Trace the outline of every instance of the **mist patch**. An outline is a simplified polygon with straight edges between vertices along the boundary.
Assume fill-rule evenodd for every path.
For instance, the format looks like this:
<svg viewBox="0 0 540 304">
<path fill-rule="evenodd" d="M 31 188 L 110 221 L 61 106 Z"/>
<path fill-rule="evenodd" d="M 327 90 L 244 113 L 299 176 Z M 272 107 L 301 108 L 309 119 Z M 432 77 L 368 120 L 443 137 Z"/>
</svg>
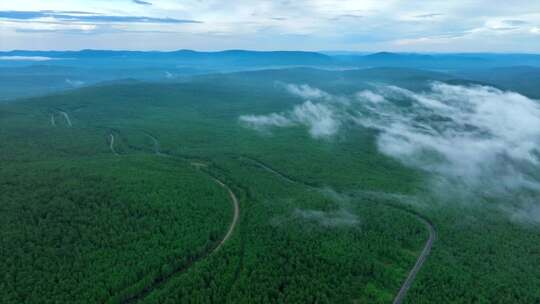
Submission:
<svg viewBox="0 0 540 304">
<path fill-rule="evenodd" d="M 239 117 L 240 122 L 251 128 L 261 131 L 267 131 L 272 127 L 288 127 L 301 125 L 307 127 L 311 136 L 315 138 L 327 138 L 337 133 L 341 124 L 341 120 L 333 107 L 327 104 L 321 103 L 315 103 L 309 100 L 294 107 L 291 111 L 283 113 L 271 113 L 267 115 L 243 115 Z"/>
<path fill-rule="evenodd" d="M 356 215 L 343 208 L 333 211 L 327 212 L 318 210 L 294 209 L 293 216 L 309 221 L 311 221 L 326 227 L 353 226 L 354 226 L 360 223 L 360 221 Z"/>
<path fill-rule="evenodd" d="M 287 86 L 289 93 L 305 98 L 312 98 L 318 102 L 308 100 L 289 111 L 259 116 L 241 116 L 240 120 L 253 128 L 306 126 L 312 138 L 329 138 L 337 134 L 345 124 L 376 130 L 376 145 L 380 152 L 401 162 L 405 165 L 430 173 L 429 190 L 442 202 L 460 200 L 464 201 L 495 200 L 503 207 L 502 201 L 512 200 L 512 208 L 500 208 L 509 213 L 511 219 L 540 223 L 539 204 L 540 188 L 540 105 L 538 101 L 514 92 L 500 90 L 489 86 L 473 85 L 466 86 L 432 82 L 428 91 L 416 92 L 390 85 L 375 85 L 370 89 L 346 96 L 335 96 L 312 87 L 292 85 Z M 297 215 L 307 218 L 321 219 L 328 215 L 309 212 L 296 211 Z M 523 198 L 523 193 L 527 193 L 527 199 Z"/>
</svg>

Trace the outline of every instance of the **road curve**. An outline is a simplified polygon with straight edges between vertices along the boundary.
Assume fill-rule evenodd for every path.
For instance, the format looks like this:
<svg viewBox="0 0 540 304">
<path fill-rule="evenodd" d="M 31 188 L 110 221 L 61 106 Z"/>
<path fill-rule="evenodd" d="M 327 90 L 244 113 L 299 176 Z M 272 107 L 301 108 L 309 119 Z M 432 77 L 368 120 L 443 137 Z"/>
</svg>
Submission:
<svg viewBox="0 0 540 304">
<path fill-rule="evenodd" d="M 210 178 L 227 191 L 233 205 L 233 218 L 225 235 L 222 239 L 217 245 L 209 254 L 209 255 L 213 253 L 218 251 L 226 241 L 230 238 L 236 227 L 239 219 L 240 211 L 239 203 L 238 199 L 232 190 L 223 182 L 216 177 L 210 176 Z M 160 149 L 160 145 L 158 139 L 148 133 L 145 134 L 153 140 L 154 146 L 154 153 L 158 156 L 173 156 L 166 153 L 162 153 Z M 191 162 L 192 165 L 195 165 L 195 163 Z"/>
<path fill-rule="evenodd" d="M 113 134 L 111 134 L 113 133 L 109 134 L 109 147 L 111 151 L 114 155 L 119 155 L 116 150 L 115 151 L 114 144 L 115 138 Z"/>
<path fill-rule="evenodd" d="M 68 114 L 69 113 L 67 113 L 63 111 L 59 111 L 59 113 L 61 113 L 64 117 L 69 127 L 72 127 L 72 123 Z"/>
<path fill-rule="evenodd" d="M 228 191 L 230 197 L 233 204 L 234 211 L 233 214 L 233 219 L 231 223 L 227 232 L 223 238 L 210 254 L 211 254 L 218 251 L 221 247 L 230 237 L 235 229 L 236 226 L 238 221 L 240 212 L 238 199 L 232 190 L 225 184 L 221 181 L 216 178 L 212 177 L 212 179 L 222 187 Z"/>
<path fill-rule="evenodd" d="M 211 254 L 218 251 L 222 246 L 231 236 L 235 229 L 237 225 L 240 214 L 240 210 L 239 203 L 238 199 L 232 190 L 224 183 L 220 180 L 212 176 L 209 177 L 213 180 L 227 191 L 233 205 L 233 218 L 225 235 L 222 239 L 218 244 L 210 253 Z M 172 156 L 166 153 L 161 153 L 159 141 L 153 136 L 148 133 L 145 134 L 152 139 L 154 146 L 154 153 L 159 156 Z M 194 165 L 193 161 L 191 164 Z"/>
<path fill-rule="evenodd" d="M 406 279 L 394 299 L 393 304 L 401 304 L 404 299 L 416 276 L 419 271 L 425 262 L 427 258 L 430 253 L 433 243 L 436 239 L 437 235 L 434 226 L 427 220 L 415 214 L 418 220 L 422 222 L 426 227 L 429 233 L 428 239 L 414 266 L 410 271 Z"/>
<path fill-rule="evenodd" d="M 430 253 L 433 244 L 437 237 L 436 230 L 431 222 L 415 212 L 412 212 L 406 209 L 400 208 L 390 204 L 386 204 L 386 205 L 408 213 L 414 216 L 418 220 L 424 224 L 429 233 L 429 236 L 422 251 L 417 259 L 416 263 L 410 271 L 406 279 L 401 286 L 393 301 L 393 304 L 401 304 L 415 279 L 417 274 L 423 265 Z M 301 184 L 313 190 L 315 187 L 293 179 L 282 173 L 272 168 L 258 160 L 244 156 L 242 158 L 247 160 L 255 164 L 261 168 L 280 177 L 282 179 L 290 183 Z"/>
<path fill-rule="evenodd" d="M 238 199 L 229 186 L 219 179 L 208 174 L 212 180 L 225 189 L 228 193 L 233 206 L 233 218 L 226 233 L 221 240 L 212 247 L 208 252 L 202 253 L 193 261 L 187 265 L 182 266 L 170 274 L 165 277 L 158 278 L 145 287 L 138 293 L 122 301 L 122 303 L 134 303 L 148 295 L 153 290 L 160 285 L 164 283 L 173 276 L 183 272 L 190 268 L 191 266 L 205 258 L 217 252 L 231 237 L 238 223 L 240 215 L 240 208 Z M 175 157 L 174 155 L 166 153 L 162 153 L 159 148 L 159 143 L 157 139 L 151 135 L 147 134 L 149 136 L 154 140 L 154 154 L 161 157 Z M 107 303 L 117 303 L 114 301 L 110 301 Z M 182 158 L 184 160 L 188 160 L 183 158 Z"/>
</svg>

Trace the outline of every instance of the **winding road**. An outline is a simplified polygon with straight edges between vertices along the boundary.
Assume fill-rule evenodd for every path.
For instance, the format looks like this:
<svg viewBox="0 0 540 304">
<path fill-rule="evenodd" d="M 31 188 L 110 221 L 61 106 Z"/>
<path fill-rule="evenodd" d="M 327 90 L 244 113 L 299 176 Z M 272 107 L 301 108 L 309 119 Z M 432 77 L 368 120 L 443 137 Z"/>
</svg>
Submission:
<svg viewBox="0 0 540 304">
<path fill-rule="evenodd" d="M 233 218 L 225 235 L 222 239 L 217 245 L 209 254 L 216 252 L 223 246 L 231 236 L 237 225 L 240 214 L 240 210 L 239 203 L 238 199 L 234 193 L 225 183 L 218 179 L 212 176 L 209 177 L 227 191 L 233 205 Z M 160 149 L 160 145 L 158 140 L 153 136 L 147 133 L 145 134 L 150 137 L 153 141 L 154 145 L 154 153 L 159 156 L 173 156 L 166 153 L 162 153 Z M 191 162 L 196 168 L 200 168 L 197 163 Z"/>
<path fill-rule="evenodd" d="M 113 133 L 109 134 L 109 147 L 111 151 L 114 155 L 119 155 L 116 150 L 115 151 L 114 144 L 115 138 L 113 134 L 111 134 Z"/>
<path fill-rule="evenodd" d="M 238 200 L 236 196 L 228 186 L 218 179 L 213 177 L 211 178 L 222 187 L 227 190 L 231 199 L 234 208 L 233 219 L 231 223 L 227 232 L 223 238 L 210 254 L 211 254 L 218 251 L 222 246 L 231 236 L 237 225 L 240 213 L 239 204 Z"/>
<path fill-rule="evenodd" d="M 148 285 L 138 293 L 121 302 L 123 303 L 134 303 L 148 295 L 153 289 L 164 283 L 173 276 L 183 272 L 190 268 L 191 266 L 205 258 L 215 253 L 229 240 L 238 224 L 240 213 L 240 206 L 238 198 L 230 188 L 229 186 L 219 179 L 209 174 L 208 174 L 212 180 L 225 189 L 228 193 L 233 206 L 233 218 L 226 233 L 221 240 L 217 243 L 208 252 L 203 253 L 190 263 L 181 267 L 167 276 L 165 277 L 158 278 Z M 147 136 L 151 137 L 154 143 L 154 154 L 161 157 L 175 157 L 174 155 L 161 152 L 159 142 L 156 138 L 146 132 Z M 113 146 L 114 140 L 113 134 L 110 134 L 111 138 L 111 150 L 114 152 Z M 189 161 L 188 159 L 182 158 L 184 160 Z M 196 165 L 192 162 L 189 162 L 193 165 Z M 200 166 L 195 166 L 196 168 L 200 168 Z"/>
<path fill-rule="evenodd" d="M 432 246 L 437 237 L 437 234 L 435 228 L 431 222 L 419 214 L 403 208 L 399 208 L 390 204 L 386 204 L 386 205 L 408 213 L 414 216 L 418 220 L 424 224 L 429 233 L 429 236 L 422 251 L 418 257 L 415 264 L 409 273 L 406 279 L 402 284 L 399 291 L 394 298 L 393 304 L 401 304 L 406 296 L 407 292 L 412 285 L 418 273 L 430 254 Z M 288 182 L 302 185 L 315 190 L 317 188 L 296 180 L 291 179 L 284 174 L 273 169 L 261 162 L 255 159 L 244 156 L 242 158 L 247 160 L 255 164 L 261 168 L 280 177 L 282 179 Z"/>
<path fill-rule="evenodd" d="M 63 111 L 59 111 L 59 113 L 63 115 L 69 127 L 72 127 L 72 123 L 68 114 L 69 113 L 67 113 Z"/>
<path fill-rule="evenodd" d="M 406 279 L 394 299 L 393 304 L 401 304 L 405 297 L 408 290 L 411 286 L 417 274 L 425 262 L 427 258 L 430 253 L 433 243 L 436 239 L 436 231 L 432 223 L 416 214 L 415 215 L 419 221 L 423 222 L 429 232 L 429 236 L 424 247 L 415 264 L 409 273 Z"/>
<path fill-rule="evenodd" d="M 171 277 L 186 270 L 192 265 L 216 252 L 229 240 L 238 224 L 240 213 L 240 208 L 238 199 L 232 190 L 221 180 L 209 174 L 211 179 L 227 191 L 233 206 L 233 217 L 228 229 L 222 239 L 210 250 L 206 253 L 202 254 L 190 264 L 182 267 L 165 277 L 158 278 L 148 285 L 138 293 L 123 301 L 123 303 L 131 303 L 143 298 L 159 285 L 163 284 Z M 424 224 L 429 233 L 429 236 L 422 251 L 418 257 L 415 264 L 402 284 L 392 303 L 394 304 L 401 304 L 420 270 L 429 256 L 433 244 L 437 237 L 436 231 L 433 225 L 429 220 L 418 214 L 412 211 L 387 204 L 389 206 L 411 214 Z M 246 156 L 240 157 L 253 163 L 266 171 L 271 173 L 290 183 L 302 185 L 311 189 L 317 189 L 317 187 L 295 180 L 257 160 Z M 176 157 L 170 154 L 161 152 L 159 142 L 154 136 L 146 133 L 152 140 L 154 144 L 154 154 L 158 156 L 167 157 Z M 114 143 L 115 139 L 114 134 L 109 133 L 109 148 L 114 155 L 119 155 L 114 148 Z M 72 125 L 67 113 L 62 111 L 58 111 L 65 117 L 66 121 L 71 128 Z M 54 114 L 51 117 L 51 124 L 55 125 Z"/>
</svg>

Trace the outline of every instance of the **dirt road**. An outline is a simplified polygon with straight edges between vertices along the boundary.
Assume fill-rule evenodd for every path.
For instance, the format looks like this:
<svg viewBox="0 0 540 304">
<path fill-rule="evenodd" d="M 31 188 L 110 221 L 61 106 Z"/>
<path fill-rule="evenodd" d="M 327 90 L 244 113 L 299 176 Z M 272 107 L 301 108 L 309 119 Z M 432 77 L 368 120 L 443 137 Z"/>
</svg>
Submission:
<svg viewBox="0 0 540 304">
<path fill-rule="evenodd" d="M 63 111 L 59 111 L 59 113 L 63 115 L 69 127 L 72 127 L 72 123 L 68 114 L 67 113 Z"/>
<path fill-rule="evenodd" d="M 116 150 L 115 151 L 114 144 L 115 138 L 113 134 L 111 133 L 109 136 L 109 147 L 111 151 L 114 155 L 119 155 Z"/>
<path fill-rule="evenodd" d="M 430 253 L 433 243 L 436 239 L 437 234 L 435 228 L 430 222 L 423 218 L 417 215 L 415 215 L 419 221 L 423 222 L 429 232 L 429 236 L 427 240 L 421 253 L 417 259 L 416 263 L 410 271 L 406 279 L 402 285 L 398 293 L 394 299 L 393 304 L 400 304 L 405 297 L 408 290 L 414 281 L 417 274 L 423 265 L 427 258 Z"/>
<path fill-rule="evenodd" d="M 401 304 L 406 295 L 407 292 L 411 286 L 415 279 L 417 274 L 420 270 L 427 258 L 431 250 L 433 244 L 437 237 L 436 230 L 430 221 L 415 213 L 402 208 L 398 208 L 392 205 L 387 205 L 389 206 L 411 214 L 418 220 L 424 224 L 429 233 L 429 236 L 422 251 L 417 259 L 416 263 L 410 271 L 407 277 L 394 299 L 393 304 Z M 292 183 L 301 184 L 311 189 L 316 189 L 312 186 L 292 179 L 286 175 L 255 159 L 247 157 L 242 157 L 263 169 L 275 175 L 288 182 Z"/>
<path fill-rule="evenodd" d="M 239 217 L 240 211 L 238 199 L 229 187 L 221 181 L 215 178 L 213 178 L 215 182 L 228 191 L 230 197 L 233 204 L 234 211 L 233 214 L 233 218 L 227 232 L 223 238 L 218 245 L 211 253 L 218 251 L 225 242 L 229 239 L 233 232 L 237 224 Z"/>
</svg>

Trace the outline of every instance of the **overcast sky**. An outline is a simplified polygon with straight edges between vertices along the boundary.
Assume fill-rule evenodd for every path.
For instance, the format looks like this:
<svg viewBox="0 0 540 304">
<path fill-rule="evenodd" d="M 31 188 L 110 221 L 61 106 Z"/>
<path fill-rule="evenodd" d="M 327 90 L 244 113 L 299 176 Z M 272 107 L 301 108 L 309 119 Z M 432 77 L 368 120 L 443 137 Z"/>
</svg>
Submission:
<svg viewBox="0 0 540 304">
<path fill-rule="evenodd" d="M 368 51 L 465 52 L 525 52 L 540 53 L 540 0 L 429 0 L 278 0 L 274 1 L 220 0 L 14 0 L 0 2 L 0 50 L 25 49 L 122 49 L 155 50 L 191 49 L 204 50 L 243 49 L 264 50 L 335 50 Z"/>
</svg>

